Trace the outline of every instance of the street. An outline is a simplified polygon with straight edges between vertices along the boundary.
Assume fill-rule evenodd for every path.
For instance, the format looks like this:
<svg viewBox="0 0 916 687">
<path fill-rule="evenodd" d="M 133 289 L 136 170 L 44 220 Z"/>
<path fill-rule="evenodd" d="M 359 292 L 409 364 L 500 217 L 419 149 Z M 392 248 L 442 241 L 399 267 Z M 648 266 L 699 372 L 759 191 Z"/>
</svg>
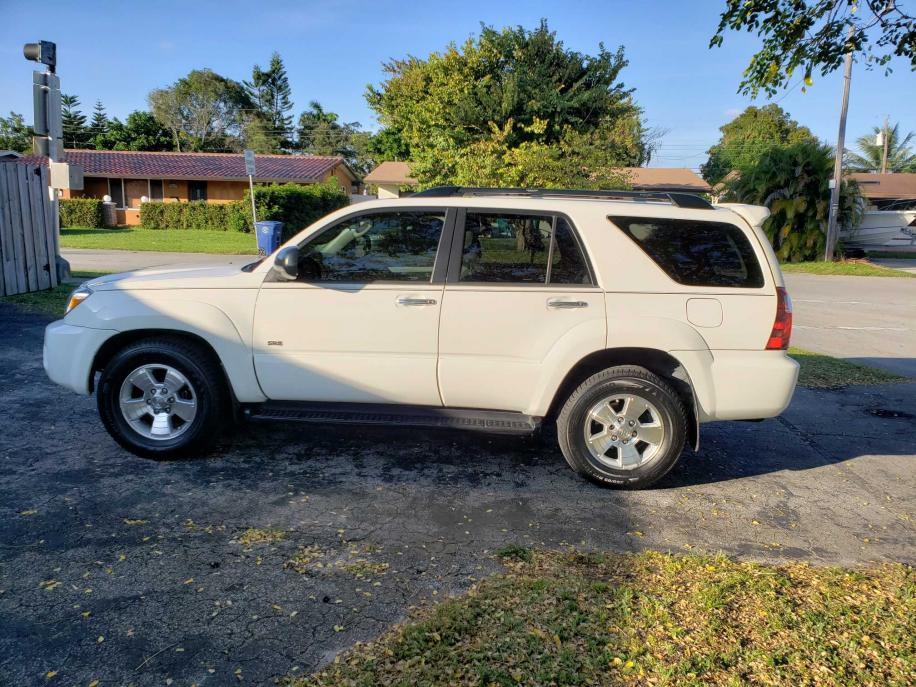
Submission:
<svg viewBox="0 0 916 687">
<path fill-rule="evenodd" d="M 284 424 L 252 424 L 225 438 L 212 457 L 161 464 L 127 455 L 108 437 L 97 418 L 94 398 L 76 396 L 49 383 L 41 368 L 42 328 L 49 320 L 1 305 L 0 386 L 3 533 L 0 545 L 0 671 L 4 684 L 44 684 L 46 671 L 57 671 L 60 684 L 213 684 L 262 684 L 280 675 L 308 673 L 356 641 L 370 640 L 417 606 L 466 590 L 473 581 L 498 569 L 492 552 L 507 544 L 628 551 L 721 552 L 741 559 L 855 565 L 884 560 L 916 562 L 913 517 L 916 504 L 916 384 L 899 384 L 834 391 L 799 390 L 784 416 L 758 423 L 723 423 L 704 426 L 700 454 L 686 453 L 674 471 L 655 488 L 640 492 L 607 491 L 581 480 L 568 469 L 554 443 L 461 433 Z M 248 528 L 281 532 L 281 540 L 263 544 L 239 542 Z M 306 570 L 289 561 L 313 560 Z"/>
</svg>

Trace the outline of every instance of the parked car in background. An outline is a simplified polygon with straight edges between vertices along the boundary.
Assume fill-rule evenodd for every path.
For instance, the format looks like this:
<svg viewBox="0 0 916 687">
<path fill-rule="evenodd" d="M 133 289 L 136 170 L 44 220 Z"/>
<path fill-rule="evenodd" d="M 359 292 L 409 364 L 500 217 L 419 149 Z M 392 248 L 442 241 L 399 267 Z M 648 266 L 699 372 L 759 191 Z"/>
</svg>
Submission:
<svg viewBox="0 0 916 687">
<path fill-rule="evenodd" d="M 700 424 L 720 420 L 754 420 L 778 415 L 791 401 L 798 365 L 786 355 L 791 329 L 791 305 L 775 255 L 760 228 L 766 209 L 739 205 L 713 206 L 701 198 L 684 194 L 444 188 L 399 199 L 368 202 L 332 213 L 295 236 L 271 258 L 247 266 L 144 270 L 88 281 L 73 293 L 64 319 L 47 326 L 43 363 L 52 380 L 82 394 L 95 391 L 103 424 L 123 447 L 141 456 L 161 459 L 202 453 L 238 417 L 458 428 L 507 433 L 528 433 L 555 422 L 560 449 L 573 470 L 600 484 L 632 488 L 649 486 L 672 469 L 687 443 L 698 448 Z"/>
</svg>

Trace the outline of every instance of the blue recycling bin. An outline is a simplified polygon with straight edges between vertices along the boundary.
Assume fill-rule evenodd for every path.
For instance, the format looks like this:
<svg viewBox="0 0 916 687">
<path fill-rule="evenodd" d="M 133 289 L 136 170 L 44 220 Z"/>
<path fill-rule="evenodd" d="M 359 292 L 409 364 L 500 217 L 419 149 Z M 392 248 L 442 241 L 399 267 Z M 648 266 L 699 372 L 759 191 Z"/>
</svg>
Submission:
<svg viewBox="0 0 916 687">
<path fill-rule="evenodd" d="M 283 223 L 279 221 L 258 221 L 256 224 L 256 237 L 258 254 L 264 256 L 270 255 L 278 249 L 281 241 Z"/>
</svg>

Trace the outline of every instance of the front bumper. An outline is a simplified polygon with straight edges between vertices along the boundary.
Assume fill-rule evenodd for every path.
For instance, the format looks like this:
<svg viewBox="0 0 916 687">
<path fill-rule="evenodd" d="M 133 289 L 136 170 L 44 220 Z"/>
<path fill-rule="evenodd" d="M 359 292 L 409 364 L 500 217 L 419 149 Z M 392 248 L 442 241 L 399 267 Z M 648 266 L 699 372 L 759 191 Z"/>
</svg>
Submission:
<svg viewBox="0 0 916 687">
<path fill-rule="evenodd" d="M 90 393 L 90 377 L 95 356 L 102 344 L 117 332 L 113 330 L 107 330 L 69 325 L 62 321 L 56 321 L 46 327 L 43 348 L 43 366 L 50 380 L 83 395 Z"/>
</svg>

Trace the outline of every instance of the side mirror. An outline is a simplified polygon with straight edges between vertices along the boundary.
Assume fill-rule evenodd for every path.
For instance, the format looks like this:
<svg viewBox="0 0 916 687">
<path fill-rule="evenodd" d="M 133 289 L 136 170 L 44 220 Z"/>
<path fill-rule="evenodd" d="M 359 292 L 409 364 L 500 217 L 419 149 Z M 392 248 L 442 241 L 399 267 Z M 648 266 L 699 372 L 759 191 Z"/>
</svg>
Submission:
<svg viewBox="0 0 916 687">
<path fill-rule="evenodd" d="M 299 254 L 299 250 L 297 246 L 288 246 L 278 251 L 274 261 L 274 270 L 278 273 L 280 277 L 286 280 L 294 280 L 298 278 L 299 271 L 298 266 Z"/>
</svg>

